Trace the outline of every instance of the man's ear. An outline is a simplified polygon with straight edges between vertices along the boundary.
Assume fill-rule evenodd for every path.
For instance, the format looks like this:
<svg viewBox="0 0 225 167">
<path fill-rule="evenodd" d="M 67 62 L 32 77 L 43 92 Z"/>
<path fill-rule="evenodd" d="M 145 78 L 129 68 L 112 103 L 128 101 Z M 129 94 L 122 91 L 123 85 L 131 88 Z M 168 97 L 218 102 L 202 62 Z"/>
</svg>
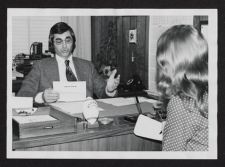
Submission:
<svg viewBox="0 0 225 167">
<path fill-rule="evenodd" d="M 74 42 L 72 51 L 73 53 L 76 47 L 76 43 L 75 44 Z"/>
<path fill-rule="evenodd" d="M 55 53 L 55 51 L 54 47 L 53 42 L 49 40 L 49 44 L 48 49 L 50 52 Z"/>
</svg>

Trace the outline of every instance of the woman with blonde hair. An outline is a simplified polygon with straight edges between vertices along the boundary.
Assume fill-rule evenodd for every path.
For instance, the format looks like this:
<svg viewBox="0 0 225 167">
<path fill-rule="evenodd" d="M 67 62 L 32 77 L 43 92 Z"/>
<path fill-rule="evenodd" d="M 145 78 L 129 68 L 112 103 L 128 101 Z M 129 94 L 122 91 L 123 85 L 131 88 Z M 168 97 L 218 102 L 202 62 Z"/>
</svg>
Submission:
<svg viewBox="0 0 225 167">
<path fill-rule="evenodd" d="M 207 42 L 201 33 L 192 26 L 188 25 L 177 25 L 172 27 L 162 34 L 159 39 L 157 45 L 157 80 L 158 88 L 162 93 L 163 97 L 169 98 L 169 102 L 167 105 L 167 117 L 163 135 L 162 149 L 165 151 L 208 151 L 208 46 Z"/>
</svg>

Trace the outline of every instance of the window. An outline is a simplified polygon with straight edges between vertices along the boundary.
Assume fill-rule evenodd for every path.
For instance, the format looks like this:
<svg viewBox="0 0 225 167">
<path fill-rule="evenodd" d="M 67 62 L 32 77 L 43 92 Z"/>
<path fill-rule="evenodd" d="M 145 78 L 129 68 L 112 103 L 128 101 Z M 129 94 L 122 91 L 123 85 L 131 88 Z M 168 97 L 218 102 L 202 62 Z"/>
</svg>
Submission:
<svg viewBox="0 0 225 167">
<path fill-rule="evenodd" d="M 14 16 L 12 19 L 12 55 L 13 57 L 20 53 L 29 54 L 30 52 L 30 47 L 33 42 L 42 42 L 43 46 L 42 51 L 48 50 L 48 41 L 49 31 L 52 26 L 53 25 L 57 22 L 61 21 L 61 17 L 57 16 L 49 16 L 51 17 L 45 16 Z"/>
</svg>

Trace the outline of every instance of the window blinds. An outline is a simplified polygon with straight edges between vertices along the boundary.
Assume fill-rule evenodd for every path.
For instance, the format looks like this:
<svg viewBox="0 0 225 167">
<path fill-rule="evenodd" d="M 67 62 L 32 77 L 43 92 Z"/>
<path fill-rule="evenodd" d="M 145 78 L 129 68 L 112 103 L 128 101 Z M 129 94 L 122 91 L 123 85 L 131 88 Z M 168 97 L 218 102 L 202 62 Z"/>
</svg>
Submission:
<svg viewBox="0 0 225 167">
<path fill-rule="evenodd" d="M 45 16 L 14 16 L 12 19 L 12 55 L 13 57 L 18 54 L 21 53 L 29 54 L 30 52 L 30 47 L 33 42 L 42 42 L 43 44 L 43 54 L 45 50 L 48 50 L 48 39 L 50 28 L 56 23 L 62 20 L 60 16 L 49 16 L 51 17 Z"/>
</svg>

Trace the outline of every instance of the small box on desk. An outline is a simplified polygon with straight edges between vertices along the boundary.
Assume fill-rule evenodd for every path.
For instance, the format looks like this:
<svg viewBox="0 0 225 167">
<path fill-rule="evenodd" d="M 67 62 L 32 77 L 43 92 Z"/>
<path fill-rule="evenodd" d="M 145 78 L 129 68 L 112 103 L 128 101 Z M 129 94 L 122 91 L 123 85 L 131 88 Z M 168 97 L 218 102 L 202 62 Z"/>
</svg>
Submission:
<svg viewBox="0 0 225 167">
<path fill-rule="evenodd" d="M 38 109 L 33 115 L 25 116 L 18 115 L 14 108 L 13 111 L 13 134 L 18 137 L 21 138 L 25 138 L 42 136 L 58 134 L 63 133 L 68 133 L 75 132 L 75 124 L 71 122 L 65 122 L 55 118 L 49 115 L 50 108 L 48 107 L 43 107 Z"/>
</svg>

